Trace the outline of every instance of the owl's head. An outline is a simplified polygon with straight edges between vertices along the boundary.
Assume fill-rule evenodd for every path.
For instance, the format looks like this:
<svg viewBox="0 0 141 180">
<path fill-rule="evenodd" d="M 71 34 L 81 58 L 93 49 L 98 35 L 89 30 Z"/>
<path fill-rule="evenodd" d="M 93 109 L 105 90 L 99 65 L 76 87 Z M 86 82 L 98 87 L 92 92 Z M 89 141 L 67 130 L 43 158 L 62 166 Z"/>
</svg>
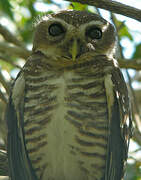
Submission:
<svg viewBox="0 0 141 180">
<path fill-rule="evenodd" d="M 33 52 L 39 51 L 48 57 L 50 57 L 56 61 L 60 61 L 62 60 L 68 62 L 76 62 L 80 61 L 88 56 L 105 55 L 109 56 L 113 54 L 113 52 L 115 45 L 116 39 L 114 27 L 108 22 L 101 17 L 95 14 L 89 12 L 83 11 L 65 10 L 59 12 L 55 14 L 51 14 L 42 18 L 42 20 L 37 24 L 34 39 L 33 48 Z"/>
</svg>

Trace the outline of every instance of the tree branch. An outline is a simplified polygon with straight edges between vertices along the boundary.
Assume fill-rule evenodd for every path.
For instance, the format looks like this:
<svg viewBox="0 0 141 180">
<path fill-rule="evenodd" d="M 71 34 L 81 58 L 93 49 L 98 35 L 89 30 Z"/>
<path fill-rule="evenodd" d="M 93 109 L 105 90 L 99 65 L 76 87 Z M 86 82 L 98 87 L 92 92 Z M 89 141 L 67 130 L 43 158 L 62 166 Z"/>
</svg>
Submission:
<svg viewBox="0 0 141 180">
<path fill-rule="evenodd" d="M 141 70 L 141 59 L 136 60 L 138 59 L 134 60 L 135 59 L 124 59 L 120 58 L 119 60 L 118 58 L 118 61 L 120 68 L 130 69 Z"/>
<path fill-rule="evenodd" d="M 133 141 L 134 139 L 136 143 L 137 142 L 141 147 L 141 135 L 140 131 L 136 128 L 135 128 L 133 136 Z"/>
<path fill-rule="evenodd" d="M 6 105 L 7 101 L 7 100 L 5 96 L 0 89 L 0 98 Z"/>
<path fill-rule="evenodd" d="M 85 4 L 97 7 L 97 8 L 101 8 L 112 12 L 118 14 L 119 14 L 132 18 L 141 22 L 141 10 L 127 5 L 114 1 L 110 0 L 65 0 L 67 1 L 74 2 L 78 2 L 82 4 Z"/>
<path fill-rule="evenodd" d="M 21 67 L 14 62 L 13 61 L 10 57 L 8 57 L 5 55 L 1 55 L 1 52 L 0 54 L 0 60 L 10 64 L 15 67 L 19 69 L 21 69 Z"/>
<path fill-rule="evenodd" d="M 2 84 L 6 91 L 9 96 L 10 90 L 9 84 L 8 84 L 3 76 L 2 72 L 1 74 L 1 68 L 0 71 L 0 83 Z"/>
<path fill-rule="evenodd" d="M 6 41 L 7 41 L 21 47 L 25 47 L 24 46 L 21 41 L 18 40 L 10 31 L 0 24 L 0 33 Z"/>
<path fill-rule="evenodd" d="M 7 43 L 3 42 L 0 42 L 0 52 L 5 53 L 3 54 L 8 54 L 14 56 L 20 57 L 26 59 L 28 58 L 31 53 L 32 52 L 21 47 L 15 46 L 11 46 Z"/>
</svg>

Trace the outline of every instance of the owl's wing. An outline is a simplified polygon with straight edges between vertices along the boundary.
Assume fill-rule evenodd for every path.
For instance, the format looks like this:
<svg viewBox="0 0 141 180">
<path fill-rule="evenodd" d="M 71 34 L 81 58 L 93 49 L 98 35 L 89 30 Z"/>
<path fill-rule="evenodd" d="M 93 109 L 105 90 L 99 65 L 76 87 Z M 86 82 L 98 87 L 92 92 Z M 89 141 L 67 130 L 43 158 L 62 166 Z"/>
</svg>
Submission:
<svg viewBox="0 0 141 180">
<path fill-rule="evenodd" d="M 8 143 L 7 147 L 8 157 L 9 167 L 9 171 L 11 178 L 11 180 L 36 180 L 36 176 L 35 176 L 30 163 L 26 150 L 24 139 L 23 122 L 24 102 L 24 101 L 25 82 L 23 73 L 21 71 L 15 81 L 9 101 L 6 112 L 6 119 L 8 127 L 8 140 L 7 138 Z"/>
<path fill-rule="evenodd" d="M 112 74 L 107 74 L 105 77 L 105 84 L 107 100 L 109 119 L 109 133 L 107 158 L 106 167 L 105 177 L 104 180 L 120 180 L 123 178 L 124 170 L 124 166 L 126 162 L 128 153 L 129 140 L 131 135 L 131 128 L 132 124 L 131 123 L 131 119 L 129 101 L 127 89 L 123 76 L 119 69 L 120 68 L 114 67 L 111 73 Z"/>
</svg>

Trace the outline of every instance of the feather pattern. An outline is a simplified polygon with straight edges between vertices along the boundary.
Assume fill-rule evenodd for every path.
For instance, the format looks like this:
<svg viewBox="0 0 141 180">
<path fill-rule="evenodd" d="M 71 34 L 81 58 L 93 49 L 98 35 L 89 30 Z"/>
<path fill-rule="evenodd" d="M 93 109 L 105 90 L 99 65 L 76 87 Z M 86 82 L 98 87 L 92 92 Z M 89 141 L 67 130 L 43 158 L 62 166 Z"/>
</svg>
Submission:
<svg viewBox="0 0 141 180">
<path fill-rule="evenodd" d="M 6 119 L 8 127 L 8 147 L 7 145 L 8 156 L 10 176 L 12 180 L 36 180 L 36 178 L 33 170 L 32 169 L 31 164 L 28 158 L 28 156 L 25 145 L 23 126 L 23 101 L 24 103 L 23 97 L 24 97 L 23 95 L 19 102 L 20 103 L 14 105 L 14 103 L 12 99 L 12 96 L 10 96 L 9 101 L 6 112 Z M 24 92 L 24 89 L 21 89 L 22 92 Z M 21 75 L 21 72 L 17 78 Z M 16 101 L 18 98 L 17 96 Z"/>
<path fill-rule="evenodd" d="M 129 120 L 131 125 L 129 108 L 129 101 L 126 86 L 119 68 L 115 66 L 112 59 L 107 59 L 107 57 L 102 55 L 94 57 L 93 60 L 69 66 L 64 71 L 63 68 L 53 70 L 53 73 L 48 73 L 53 68 L 46 63 L 46 57 L 40 53 L 34 53 L 29 59 L 21 72 L 15 81 L 13 92 L 10 98 L 7 110 L 8 134 L 8 149 L 10 172 L 12 180 L 34 180 L 38 179 L 45 180 L 51 178 L 50 170 L 48 167 L 48 162 L 50 159 L 51 152 L 46 148 L 50 146 L 58 148 L 53 152 L 60 153 L 59 147 L 65 147 L 63 144 L 60 146 L 56 140 L 56 145 L 50 145 L 50 137 L 49 133 L 53 135 L 52 132 L 57 133 L 57 139 L 62 139 L 65 144 L 68 141 L 66 136 L 66 142 L 61 138 L 61 130 L 59 135 L 54 128 L 57 125 L 58 132 L 61 124 L 61 118 L 59 124 L 51 124 L 53 122 L 51 112 L 59 113 L 63 109 L 54 110 L 58 108 L 56 102 L 61 103 L 65 93 L 66 89 L 59 89 L 62 91 L 57 91 L 57 84 L 50 83 L 54 78 L 58 78 L 60 73 L 63 74 L 67 71 L 75 71 L 75 75 L 70 81 L 68 76 L 66 87 L 68 88 L 69 96 L 65 98 L 67 114 L 63 119 L 71 124 L 71 132 L 68 128 L 68 133 L 73 133 L 67 137 L 74 138 L 75 136 L 74 146 L 70 145 L 72 163 L 71 168 L 74 162 L 74 158 L 77 159 L 81 170 L 78 170 L 78 166 L 74 166 L 77 170 L 76 172 L 74 169 L 69 168 L 66 172 L 70 171 L 79 173 L 74 176 L 70 176 L 70 180 L 75 178 L 77 175 L 77 179 L 92 180 L 97 179 L 98 175 L 101 180 L 120 180 L 123 176 L 123 170 L 124 164 L 127 158 L 127 154 L 130 134 L 128 132 L 126 121 Z M 19 99 L 15 98 L 15 90 L 17 79 L 22 77 L 25 81 L 25 85 L 19 94 Z M 102 154 L 96 151 L 95 147 L 102 148 Z M 99 111 L 95 109 L 94 103 L 99 103 Z M 34 104 L 41 101 L 43 104 L 42 109 L 38 109 L 41 104 Z M 40 75 L 42 71 L 47 72 L 45 77 Z M 90 97 L 93 102 L 85 99 L 86 95 Z M 95 170 L 101 169 L 101 173 L 97 174 Z M 89 109 L 92 114 L 90 114 L 84 112 Z M 46 156 L 41 150 L 45 148 Z M 62 177 L 62 180 L 68 179 L 68 177 Z M 49 95 L 49 94 L 56 91 L 58 93 Z M 59 102 L 57 99 L 58 94 L 60 94 Z M 35 117 L 39 117 L 40 113 L 42 114 L 41 119 Z M 86 77 L 90 79 L 86 84 Z M 89 73 L 91 68 L 94 73 Z M 97 80 L 93 81 L 93 75 Z M 57 113 L 58 118 L 63 116 L 58 114 Z M 103 126 L 97 124 L 103 122 Z M 33 146 L 34 142 L 38 147 Z M 61 168 L 62 164 L 56 167 Z M 75 91 L 80 88 L 83 90 Z M 98 122 L 96 119 L 102 119 Z M 46 87 L 42 90 L 42 86 Z M 91 92 L 87 90 L 91 88 Z M 24 92 L 24 96 L 20 95 Z M 89 118 L 89 122 L 85 121 Z M 68 152 L 64 152 L 64 156 Z M 63 154 L 59 154 L 61 158 Z M 81 156 L 81 160 L 77 158 Z M 101 158 L 104 160 L 102 164 Z M 98 112 L 100 112 L 99 116 L 98 118 Z M 52 128 L 50 131 L 48 127 Z M 61 80 L 61 86 L 63 85 Z M 99 87 L 101 89 L 95 89 Z M 58 164 L 60 161 L 58 158 Z M 54 73 L 56 71 L 59 73 Z M 88 126 L 91 128 L 86 128 Z"/>
<path fill-rule="evenodd" d="M 111 115 L 109 117 L 109 133 L 108 148 L 106 168 L 105 176 L 105 180 L 118 180 L 123 178 L 125 165 L 127 160 L 129 143 L 129 139 L 130 139 L 132 134 L 131 130 L 132 125 L 130 107 L 129 101 L 128 92 L 123 76 L 118 67 L 113 67 L 113 68 L 110 74 L 112 87 L 108 87 L 113 89 L 111 96 L 114 96 L 114 100 L 109 109 Z"/>
</svg>

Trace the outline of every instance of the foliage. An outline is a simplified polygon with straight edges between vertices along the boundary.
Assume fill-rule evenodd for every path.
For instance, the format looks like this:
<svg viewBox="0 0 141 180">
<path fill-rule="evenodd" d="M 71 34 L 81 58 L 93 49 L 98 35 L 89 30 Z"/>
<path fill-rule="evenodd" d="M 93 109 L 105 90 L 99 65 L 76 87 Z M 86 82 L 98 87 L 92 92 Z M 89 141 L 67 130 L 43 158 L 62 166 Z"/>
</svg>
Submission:
<svg viewBox="0 0 141 180">
<path fill-rule="evenodd" d="M 0 110 L 0 134 L 2 142 L 0 140 L 0 149 L 5 149 L 6 133 L 4 118 L 4 114 L 5 106 L 7 102 L 9 93 L 9 89 L 12 83 L 13 78 L 14 78 L 21 67 L 24 63 L 31 52 L 32 43 L 34 26 L 35 19 L 44 14 L 44 9 L 40 6 L 43 5 L 47 8 L 46 13 L 49 13 L 55 10 L 53 8 L 60 9 L 62 8 L 62 4 L 56 2 L 58 1 L 48 0 L 0 0 Z M 127 48 L 120 43 L 124 38 L 128 38 L 130 42 L 132 42 L 134 46 L 134 52 L 131 60 L 134 64 L 134 59 L 138 59 L 141 64 L 141 41 L 137 45 L 134 41 L 134 33 L 130 31 L 125 22 L 118 19 L 110 14 L 112 21 L 117 29 L 119 39 L 119 43 L 121 50 L 122 59 L 125 59 L 124 54 L 124 49 Z M 131 95 L 134 100 L 134 106 L 133 113 L 139 117 L 140 113 L 139 108 L 141 106 L 141 102 L 137 100 L 138 95 L 135 100 L 136 92 L 133 86 L 132 86 L 135 80 L 139 83 L 139 79 L 141 79 L 141 74 L 139 77 L 139 73 L 134 68 L 134 76 L 130 77 L 130 73 L 126 74 L 128 76 L 127 81 L 131 91 Z M 126 179 L 131 180 L 139 180 L 141 176 L 141 159 L 134 158 L 134 163 L 128 164 L 127 171 L 128 177 L 127 175 Z M 65 5 L 68 9 L 83 10 L 92 11 L 96 13 L 100 13 L 99 9 L 93 8 L 86 5 L 82 5 L 78 3 L 69 3 Z M 11 40 L 9 35 L 5 33 L 6 31 L 2 29 L 3 27 L 8 30 L 15 39 Z M 16 47 L 23 51 L 23 54 L 19 53 L 15 53 L 15 49 Z M 141 146 L 141 139 L 139 142 L 135 136 L 133 140 L 137 142 L 138 146 Z M 130 68 L 127 61 L 125 61 L 126 65 L 125 68 Z M 136 119 L 134 116 L 135 128 L 137 124 Z M 141 136 L 140 132 L 138 127 L 138 134 Z M 5 50 L 10 47 L 15 48 L 11 49 Z M 141 121 L 139 120 L 139 124 L 141 124 Z M 2 173 L 0 170 L 0 176 Z M 52 9 L 48 7 L 53 7 Z M 120 65 L 120 58 L 119 63 Z"/>
</svg>

